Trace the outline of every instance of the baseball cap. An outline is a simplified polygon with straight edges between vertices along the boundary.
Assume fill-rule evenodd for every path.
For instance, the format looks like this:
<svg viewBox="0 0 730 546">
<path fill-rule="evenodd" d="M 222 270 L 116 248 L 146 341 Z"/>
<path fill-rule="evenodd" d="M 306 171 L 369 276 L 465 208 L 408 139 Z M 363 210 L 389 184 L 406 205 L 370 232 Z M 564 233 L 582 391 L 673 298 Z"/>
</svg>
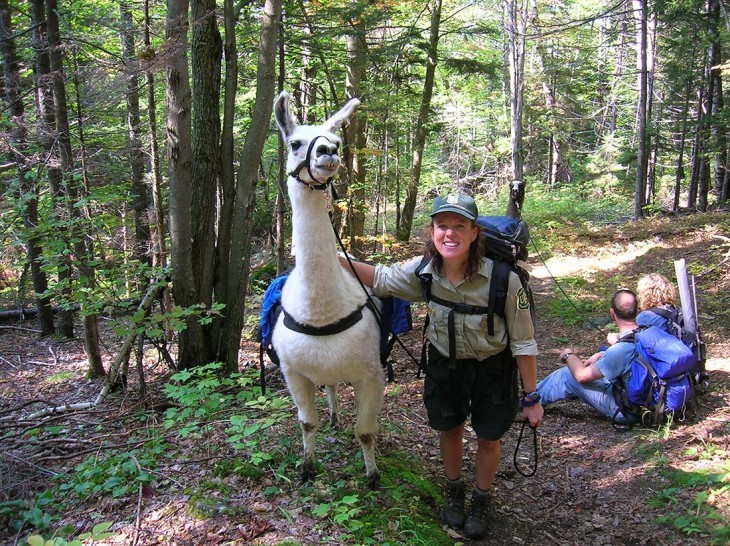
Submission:
<svg viewBox="0 0 730 546">
<path fill-rule="evenodd" d="M 443 212 L 453 212 L 461 215 L 471 220 L 476 221 L 478 214 L 477 206 L 473 198 L 464 194 L 454 193 L 443 196 L 436 197 L 434 201 L 431 217 Z"/>
</svg>

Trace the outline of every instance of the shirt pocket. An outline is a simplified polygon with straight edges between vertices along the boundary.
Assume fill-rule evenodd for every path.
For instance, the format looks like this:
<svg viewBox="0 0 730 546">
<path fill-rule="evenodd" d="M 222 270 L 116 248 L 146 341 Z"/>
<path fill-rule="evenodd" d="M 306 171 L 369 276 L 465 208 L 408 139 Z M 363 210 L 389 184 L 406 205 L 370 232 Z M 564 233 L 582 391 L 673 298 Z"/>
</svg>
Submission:
<svg viewBox="0 0 730 546">
<path fill-rule="evenodd" d="M 434 303 L 428 303 L 429 325 L 428 327 L 431 339 L 438 341 L 440 345 L 448 344 L 448 316 L 451 309 Z"/>
<path fill-rule="evenodd" d="M 487 332 L 487 314 L 468 314 L 464 316 L 464 338 L 466 345 L 470 348 L 472 353 L 478 358 L 486 352 L 490 352 L 491 346 Z"/>
</svg>

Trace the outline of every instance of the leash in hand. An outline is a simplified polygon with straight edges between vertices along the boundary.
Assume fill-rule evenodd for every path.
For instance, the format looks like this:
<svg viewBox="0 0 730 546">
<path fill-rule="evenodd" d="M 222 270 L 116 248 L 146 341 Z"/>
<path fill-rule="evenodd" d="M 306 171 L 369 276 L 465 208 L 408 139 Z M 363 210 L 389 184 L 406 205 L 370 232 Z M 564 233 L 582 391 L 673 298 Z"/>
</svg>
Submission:
<svg viewBox="0 0 730 546">
<path fill-rule="evenodd" d="M 521 426 L 519 435 L 513 456 L 513 463 L 516 470 L 519 474 L 525 477 L 530 477 L 534 476 L 537 470 L 538 462 L 538 450 L 537 427 L 531 426 L 527 420 L 524 420 Z M 533 434 L 533 453 L 531 469 L 526 472 L 521 469 L 518 460 L 518 456 L 526 426 L 530 426 Z"/>
</svg>

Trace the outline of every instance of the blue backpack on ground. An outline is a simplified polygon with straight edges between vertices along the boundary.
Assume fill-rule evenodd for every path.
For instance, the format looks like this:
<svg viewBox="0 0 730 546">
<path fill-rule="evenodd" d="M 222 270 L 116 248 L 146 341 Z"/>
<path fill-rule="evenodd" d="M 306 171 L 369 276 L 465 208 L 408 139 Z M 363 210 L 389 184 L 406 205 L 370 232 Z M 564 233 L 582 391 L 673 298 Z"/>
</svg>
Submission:
<svg viewBox="0 0 730 546">
<path fill-rule="evenodd" d="M 674 420 L 684 420 L 687 409 L 694 406 L 695 398 L 694 384 L 690 375 L 690 371 L 695 363 L 695 356 L 690 348 L 674 336 L 655 326 L 635 330 L 633 334 L 622 338 L 620 342 L 634 342 L 636 346 L 636 356 L 630 365 L 631 374 L 627 385 L 614 384 L 614 395 L 616 402 L 622 413 L 634 415 L 638 422 L 646 426 L 655 426 L 663 424 L 670 418 Z"/>
<path fill-rule="evenodd" d="M 395 297 L 377 298 L 380 302 L 380 315 L 378 319 L 381 334 L 380 343 L 380 358 L 382 366 L 387 369 L 388 379 L 391 383 L 394 379 L 392 363 L 389 359 L 390 354 L 396 341 L 396 336 L 404 333 L 412 329 L 412 316 L 409 302 Z M 279 359 L 275 349 L 272 344 L 272 336 L 278 317 L 282 310 L 281 301 L 282 290 L 289 275 L 283 274 L 272 281 L 265 292 L 261 307 L 259 326 L 256 338 L 260 345 L 260 356 L 261 382 L 262 390 L 265 389 L 263 355 L 265 352 L 273 364 L 279 366 Z"/>
</svg>

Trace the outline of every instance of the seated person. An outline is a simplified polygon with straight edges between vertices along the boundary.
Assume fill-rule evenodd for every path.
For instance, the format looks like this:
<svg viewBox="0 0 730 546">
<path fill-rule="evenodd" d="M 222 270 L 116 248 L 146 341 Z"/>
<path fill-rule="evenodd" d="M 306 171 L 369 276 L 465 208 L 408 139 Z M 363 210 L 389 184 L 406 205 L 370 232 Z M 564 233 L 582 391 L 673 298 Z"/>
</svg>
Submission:
<svg viewBox="0 0 730 546">
<path fill-rule="evenodd" d="M 636 321 L 638 326 L 656 326 L 665 331 L 669 331 L 669 326 L 668 319 L 656 312 L 658 310 L 675 311 L 676 291 L 674 286 L 664 275 L 653 273 L 644 276 L 640 279 L 637 285 L 637 295 L 640 311 Z"/>
<path fill-rule="evenodd" d="M 638 281 L 636 294 L 640 311 L 636 319 L 637 325 L 646 327 L 655 326 L 670 333 L 669 320 L 657 312 L 663 309 L 669 312 L 674 311 L 677 297 L 674 285 L 663 275 L 656 273 L 652 273 L 644 276 Z M 608 334 L 607 339 L 609 345 L 613 345 L 618 339 L 618 333 L 613 332 Z"/>
<path fill-rule="evenodd" d="M 636 354 L 634 343 L 627 342 L 613 344 L 604 351 L 598 352 L 584 361 L 569 348 L 562 351 L 560 359 L 566 365 L 537 383 L 537 389 L 544 407 L 559 400 L 580 399 L 617 423 L 631 423 L 635 421 L 634 416 L 621 414 L 613 395 L 613 384 L 617 382 L 626 383 L 630 372 L 630 365 Z M 637 328 L 636 319 L 638 310 L 637 299 L 631 290 L 619 290 L 613 295 L 610 313 L 619 330 L 619 341 L 630 334 Z"/>
</svg>

